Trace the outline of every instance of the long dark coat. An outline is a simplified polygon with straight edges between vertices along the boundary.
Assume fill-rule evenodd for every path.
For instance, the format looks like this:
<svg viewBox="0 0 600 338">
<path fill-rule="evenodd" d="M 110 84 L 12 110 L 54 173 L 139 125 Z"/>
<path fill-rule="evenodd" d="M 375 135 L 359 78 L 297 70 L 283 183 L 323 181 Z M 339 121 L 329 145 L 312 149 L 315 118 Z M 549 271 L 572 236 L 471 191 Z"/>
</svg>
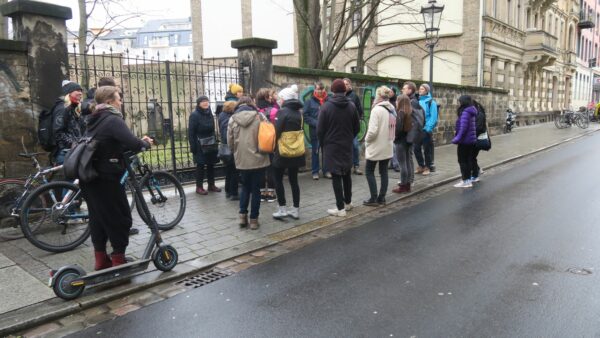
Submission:
<svg viewBox="0 0 600 338">
<path fill-rule="evenodd" d="M 205 138 L 213 136 L 216 136 L 215 131 L 215 120 L 210 108 L 204 110 L 197 107 L 195 111 L 190 114 L 188 126 L 188 140 L 190 145 L 190 149 L 193 154 L 194 161 L 199 165 L 214 164 L 218 162 L 217 151 L 208 153 L 203 152 L 198 141 L 199 138 Z"/>
<path fill-rule="evenodd" d="M 329 168 L 330 172 L 336 174 L 340 175 L 349 173 L 353 165 L 353 140 L 359 132 L 360 127 L 358 113 L 354 104 L 343 94 L 334 94 L 334 96 L 329 98 L 322 106 L 319 115 L 317 130 L 319 142 L 323 149 L 324 167 Z"/>
</svg>

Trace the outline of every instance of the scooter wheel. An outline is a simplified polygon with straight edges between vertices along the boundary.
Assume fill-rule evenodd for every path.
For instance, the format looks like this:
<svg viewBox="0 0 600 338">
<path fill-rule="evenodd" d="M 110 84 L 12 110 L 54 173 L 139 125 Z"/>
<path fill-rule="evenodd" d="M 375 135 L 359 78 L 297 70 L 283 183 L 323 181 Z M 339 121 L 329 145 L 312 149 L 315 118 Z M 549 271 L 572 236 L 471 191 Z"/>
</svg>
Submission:
<svg viewBox="0 0 600 338">
<path fill-rule="evenodd" d="M 154 253 L 153 261 L 156 268 L 161 271 L 166 272 L 172 270 L 176 265 L 178 261 L 178 254 L 175 248 L 170 245 L 166 245 L 166 246 L 158 248 Z"/>
<path fill-rule="evenodd" d="M 79 286 L 73 286 L 70 282 L 79 278 L 80 274 L 77 270 L 73 269 L 68 269 L 59 273 L 55 278 L 56 280 L 53 287 L 53 290 L 56 296 L 62 299 L 67 300 L 71 300 L 76 298 L 80 296 L 84 290 L 85 286 L 83 284 Z"/>
</svg>

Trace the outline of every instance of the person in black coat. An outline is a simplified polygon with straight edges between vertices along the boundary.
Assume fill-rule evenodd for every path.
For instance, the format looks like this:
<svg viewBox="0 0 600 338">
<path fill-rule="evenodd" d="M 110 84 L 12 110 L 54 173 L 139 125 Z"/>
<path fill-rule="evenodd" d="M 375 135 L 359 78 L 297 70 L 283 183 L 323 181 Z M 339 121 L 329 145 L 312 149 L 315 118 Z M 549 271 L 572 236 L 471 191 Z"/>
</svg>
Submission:
<svg viewBox="0 0 600 338">
<path fill-rule="evenodd" d="M 117 88 L 112 86 L 98 88 L 95 97 L 97 106 L 89 118 L 88 123 L 88 132 L 93 132 L 98 143 L 97 149 L 92 159 L 93 165 L 99 176 L 91 182 L 80 182 L 80 186 L 89 211 L 91 237 L 95 253 L 95 271 L 126 263 L 125 252 L 129 242 L 129 231 L 132 225 L 131 212 L 125 189 L 120 180 L 125 170 L 124 151 L 131 151 L 138 152 L 149 148 L 153 142 L 148 136 L 138 139 L 129 129 L 123 119 L 123 115 L 119 110 L 121 106 L 121 99 Z M 106 253 L 107 240 L 110 240 L 113 251 L 110 257 Z"/>
<path fill-rule="evenodd" d="M 195 111 L 190 114 L 188 126 L 188 139 L 193 157 L 197 165 L 196 172 L 196 193 L 202 195 L 207 195 L 208 191 L 213 192 L 221 192 L 221 189 L 215 186 L 214 165 L 218 162 L 217 153 L 218 150 L 215 129 L 215 120 L 210 107 L 208 97 L 203 95 L 197 99 L 197 105 Z M 208 140 L 214 145 L 202 147 L 199 140 Z M 205 170 L 208 184 L 208 190 L 203 189 L 203 183 L 205 175 Z"/>
<path fill-rule="evenodd" d="M 236 168 L 233 154 L 226 158 L 221 157 L 221 159 L 225 165 L 225 189 L 226 197 L 234 201 L 239 199 L 238 184 L 239 186 L 239 173 Z M 222 112 L 218 116 L 221 141 L 222 144 L 227 144 L 227 135 L 229 122 L 234 113 L 237 101 L 228 101 L 224 103 Z"/>
<path fill-rule="evenodd" d="M 323 83 L 318 82 L 315 83 L 313 93 L 310 98 L 306 99 L 304 104 L 303 115 L 305 123 L 309 125 L 309 134 L 312 151 L 312 158 L 311 162 L 312 176 L 314 180 L 319 180 L 319 170 L 322 169 L 323 176 L 327 178 L 331 178 L 331 174 L 329 172 L 324 162 L 320 169 L 320 158 L 319 160 L 320 147 L 317 134 L 317 127 L 319 116 L 320 107 L 325 103 L 328 98 L 327 92 Z"/>
<path fill-rule="evenodd" d="M 353 166 L 353 140 L 358 133 L 360 128 L 358 112 L 355 106 L 345 95 L 346 87 L 342 79 L 335 79 L 331 88 L 334 94 L 330 99 L 323 104 L 320 111 L 317 131 L 320 145 L 322 145 L 324 154 L 324 164 L 329 170 L 333 177 L 332 183 L 336 199 L 337 208 L 328 210 L 328 214 L 336 216 L 345 216 L 347 211 L 351 210 L 353 207 L 351 203 L 352 193 L 351 171 Z"/>
<path fill-rule="evenodd" d="M 363 120 L 364 113 L 361 101 L 357 94 L 353 89 L 351 80 L 348 78 L 344 78 L 343 80 L 346 86 L 346 95 L 355 106 L 358 112 L 359 120 Z M 360 169 L 360 163 L 359 161 L 360 157 L 360 153 L 358 137 L 355 137 L 353 141 L 353 164 L 354 168 L 353 170 L 354 174 L 358 175 L 362 175 L 363 173 Z"/>
<path fill-rule="evenodd" d="M 54 139 L 56 147 L 52 154 L 53 162 L 57 165 L 63 164 L 65 155 L 75 142 L 76 143 L 85 131 L 85 124 L 84 120 L 81 116 L 81 102 L 83 94 L 83 89 L 79 84 L 72 82 L 67 82 L 62 88 L 64 97 L 59 98 L 56 102 L 53 114 L 53 124 L 52 124 Z"/>
<path fill-rule="evenodd" d="M 275 172 L 276 190 L 279 207 L 277 212 L 273 214 L 274 218 L 278 219 L 289 216 L 295 219 L 299 219 L 300 192 L 298 181 L 298 172 L 300 168 L 305 166 L 305 158 L 304 154 L 296 157 L 286 157 L 282 156 L 277 145 L 272 164 Z M 277 112 L 276 125 L 277 144 L 279 142 L 284 132 L 298 132 L 304 143 L 303 120 L 301 110 L 303 106 L 302 102 L 298 100 L 297 86 L 292 86 L 282 90 L 278 95 L 281 101 L 281 109 Z M 286 168 L 292 192 L 293 207 L 289 209 L 286 208 L 285 190 L 283 184 L 283 178 Z"/>
</svg>

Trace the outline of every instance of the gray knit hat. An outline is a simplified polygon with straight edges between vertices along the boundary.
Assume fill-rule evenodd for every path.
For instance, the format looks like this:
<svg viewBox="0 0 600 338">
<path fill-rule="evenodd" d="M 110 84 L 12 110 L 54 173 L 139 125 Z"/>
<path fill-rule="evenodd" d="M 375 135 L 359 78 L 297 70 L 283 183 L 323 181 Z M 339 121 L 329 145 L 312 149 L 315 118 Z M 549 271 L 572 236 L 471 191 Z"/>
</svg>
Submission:
<svg viewBox="0 0 600 338">
<path fill-rule="evenodd" d="M 425 88 L 428 94 L 429 92 L 430 94 L 430 86 L 428 84 L 424 83 L 420 85 L 422 86 L 421 87 Z"/>
</svg>

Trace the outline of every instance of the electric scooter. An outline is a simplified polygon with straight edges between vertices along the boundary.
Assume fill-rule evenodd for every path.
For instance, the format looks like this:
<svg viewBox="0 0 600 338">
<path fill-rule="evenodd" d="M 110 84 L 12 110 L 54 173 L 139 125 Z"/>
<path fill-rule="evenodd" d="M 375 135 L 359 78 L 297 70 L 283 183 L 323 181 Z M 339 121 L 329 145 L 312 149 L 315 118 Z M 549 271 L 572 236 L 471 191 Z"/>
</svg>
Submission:
<svg viewBox="0 0 600 338">
<path fill-rule="evenodd" d="M 132 162 L 137 161 L 137 155 L 128 151 L 124 157 L 131 182 L 134 188 L 134 197 L 144 213 L 147 217 L 141 217 L 148 220 L 147 224 L 151 231 L 150 239 L 141 259 L 114 267 L 93 272 L 88 274 L 79 265 L 70 265 L 64 266 L 56 270 L 51 271 L 50 276 L 49 285 L 53 290 L 57 297 L 67 300 L 71 300 L 80 296 L 86 287 L 91 287 L 127 278 L 137 273 L 147 269 L 151 260 L 157 269 L 164 272 L 172 270 L 176 265 L 178 261 L 178 254 L 175 248 L 164 243 L 161 237 L 157 223 L 153 215 L 151 215 L 132 166 Z"/>
</svg>

